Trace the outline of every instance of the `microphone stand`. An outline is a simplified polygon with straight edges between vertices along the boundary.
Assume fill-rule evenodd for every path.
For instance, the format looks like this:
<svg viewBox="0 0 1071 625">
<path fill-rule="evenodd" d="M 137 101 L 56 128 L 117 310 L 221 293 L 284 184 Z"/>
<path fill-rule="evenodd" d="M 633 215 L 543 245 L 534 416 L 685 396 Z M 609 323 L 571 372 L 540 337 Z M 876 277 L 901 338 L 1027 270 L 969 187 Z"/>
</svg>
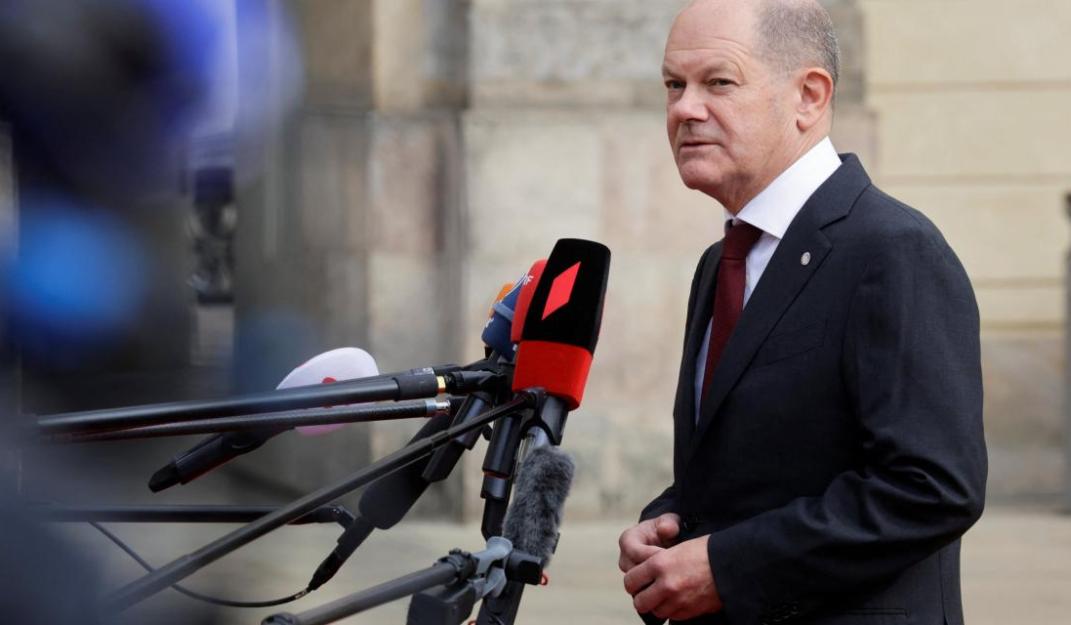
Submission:
<svg viewBox="0 0 1071 625">
<path fill-rule="evenodd" d="M 389 529 L 402 519 L 431 483 L 446 479 L 465 451 L 472 449 L 481 434 L 489 428 L 471 431 L 450 441 L 429 456 L 373 484 L 363 492 L 359 503 L 357 517 L 338 539 L 336 546 L 316 569 L 307 587 L 310 591 L 315 590 L 331 579 L 346 561 L 376 529 Z M 512 378 L 513 363 L 501 357 L 494 349 L 488 348 L 486 359 L 469 366 L 499 372 L 503 377 L 497 388 L 490 384 L 484 389 L 470 393 L 453 414 L 451 425 L 457 425 L 483 413 L 489 408 L 509 400 L 513 395 L 507 380 Z M 413 440 L 427 435 L 422 427 Z"/>
<path fill-rule="evenodd" d="M 36 421 L 39 434 L 86 434 L 207 418 L 370 402 L 431 398 L 442 393 L 465 394 L 482 388 L 498 373 L 484 370 L 472 371 L 460 370 L 440 375 L 425 373 L 397 376 L 383 380 L 372 378 L 285 389 L 218 400 L 178 402 L 59 414 L 42 417 Z"/>
<path fill-rule="evenodd" d="M 517 453 L 526 420 L 522 414 L 514 414 L 500 420 L 495 426 L 485 454 L 483 467 L 484 477 L 481 488 L 480 496 L 485 502 L 481 525 L 481 532 L 485 540 L 502 534 L 503 524 L 512 489 L 512 477 L 516 464 Z"/>
<path fill-rule="evenodd" d="M 254 430 L 268 427 L 285 430 L 300 426 L 366 422 L 411 418 L 423 418 L 451 412 L 463 399 L 458 397 L 450 397 L 443 400 L 424 399 L 371 405 L 343 406 L 324 408 L 310 408 L 272 413 L 200 419 L 101 432 L 48 434 L 45 429 L 42 442 L 51 443 L 76 443 L 151 438 L 221 432 Z"/>
<path fill-rule="evenodd" d="M 439 448 L 428 457 L 374 483 L 362 493 L 356 518 L 337 540 L 336 546 L 316 569 L 308 585 L 309 590 L 315 590 L 331 579 L 345 562 L 376 529 L 389 529 L 402 519 L 430 484 L 445 479 L 456 464 L 465 450 L 473 448 L 484 427 L 453 439 Z M 468 395 L 454 413 L 450 425 L 456 425 L 481 414 L 499 402 L 497 396 L 487 391 L 478 391 Z M 422 429 L 413 440 L 425 436 Z M 435 422 L 428 422 L 427 428 Z"/>
<path fill-rule="evenodd" d="M 537 585 L 542 583 L 543 564 L 538 558 L 515 548 L 503 564 L 504 575 L 499 576 L 494 587 L 490 588 L 480 584 L 479 578 L 433 588 L 414 595 L 408 611 L 407 622 L 412 625 L 459 625 L 467 620 L 471 614 L 476 599 L 492 600 L 511 587 L 517 585 Z M 496 541 L 510 542 L 503 537 L 493 537 L 487 541 L 489 545 Z"/>
<path fill-rule="evenodd" d="M 505 415 L 542 403 L 542 389 L 533 389 L 520 394 L 509 402 L 456 426 L 415 442 L 391 454 L 334 484 L 322 488 L 276 510 L 226 535 L 195 551 L 180 557 L 116 591 L 105 599 L 105 608 L 110 611 L 121 611 L 168 587 L 223 556 L 345 494 L 420 459 L 451 440 L 472 430 L 481 428 Z"/>
<path fill-rule="evenodd" d="M 515 414 L 501 420 L 496 424 L 486 452 L 483 466 L 484 476 L 480 496 L 485 500 L 481 531 L 485 539 L 502 534 L 503 526 L 512 490 L 513 473 L 518 463 L 518 453 L 529 448 L 549 444 L 560 445 L 567 415 L 561 400 L 552 396 L 542 395 L 531 414 Z"/>
<path fill-rule="evenodd" d="M 324 625 L 413 594 L 407 621 L 412 625 L 458 625 L 468 617 L 478 599 L 501 591 L 508 579 L 524 580 L 528 583 L 539 583 L 542 572 L 541 563 L 534 557 L 514 549 L 510 541 L 499 536 L 489 539 L 485 550 L 473 554 L 455 549 L 431 567 L 395 579 L 298 614 L 282 613 L 270 616 L 262 621 L 262 625 Z"/>
<path fill-rule="evenodd" d="M 561 444 L 567 415 L 567 411 L 562 401 L 554 396 L 541 395 L 531 414 L 522 419 L 515 415 L 511 419 L 515 420 L 516 432 L 511 432 L 510 465 L 499 459 L 499 466 L 510 466 L 509 477 L 497 479 L 506 481 L 505 497 L 486 497 L 483 532 L 491 531 L 496 535 L 502 533 L 504 519 L 512 488 L 513 470 L 517 465 L 517 453 L 524 454 L 536 447 Z M 516 619 L 524 589 L 524 582 L 511 579 L 505 588 L 482 602 L 476 621 L 476 625 L 512 625 Z M 484 482 L 484 490 L 487 491 L 492 477 L 489 473 Z M 508 421 L 503 419 L 499 425 Z"/>
<path fill-rule="evenodd" d="M 194 505 L 118 506 L 71 506 L 56 504 L 31 504 L 26 507 L 28 514 L 35 515 L 45 522 L 72 523 L 77 522 L 152 523 L 249 523 L 276 510 L 275 506 L 228 506 Z M 332 504 L 317 508 L 305 515 L 291 521 L 288 525 L 323 524 L 337 523 L 343 527 L 348 527 L 356 517 L 342 505 Z"/>
</svg>

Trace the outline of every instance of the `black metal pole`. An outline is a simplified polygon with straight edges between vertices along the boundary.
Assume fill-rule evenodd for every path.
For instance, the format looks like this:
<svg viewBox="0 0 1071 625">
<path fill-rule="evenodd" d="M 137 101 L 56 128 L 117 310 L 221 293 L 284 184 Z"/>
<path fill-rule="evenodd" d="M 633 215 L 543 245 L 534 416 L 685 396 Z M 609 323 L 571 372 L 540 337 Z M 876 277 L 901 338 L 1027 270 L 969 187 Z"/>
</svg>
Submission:
<svg viewBox="0 0 1071 625">
<path fill-rule="evenodd" d="M 525 587 L 524 583 L 511 580 L 499 596 L 485 598 L 477 615 L 476 625 L 512 625 L 518 613 L 520 603 Z"/>
<path fill-rule="evenodd" d="M 457 566 L 446 562 L 441 562 L 431 567 L 384 583 L 369 589 L 343 597 L 327 604 L 296 614 L 283 613 L 270 616 L 262 621 L 262 625 L 324 625 L 358 613 L 439 585 L 451 583 L 459 577 L 460 572 Z"/>
<path fill-rule="evenodd" d="M 48 436 L 41 442 L 58 443 L 77 443 L 152 438 L 268 428 L 288 429 L 299 426 L 367 422 L 398 419 L 430 417 L 451 411 L 451 400 L 424 399 L 380 404 L 315 408 L 264 414 L 245 415 L 169 423 L 119 430 L 81 434 L 60 434 Z"/>
<path fill-rule="evenodd" d="M 440 392 L 440 378 L 432 374 L 419 374 L 413 377 L 415 393 L 400 397 L 399 384 L 396 379 L 366 381 L 346 381 L 307 387 L 300 387 L 218 400 L 167 403 L 51 415 L 37 419 L 36 429 L 39 434 L 65 434 L 90 433 L 214 417 L 219 417 L 367 402 L 432 397 Z"/>
<path fill-rule="evenodd" d="M 28 505 L 27 512 L 46 522 L 91 522 L 136 523 L 248 523 L 276 510 L 276 506 L 221 506 L 187 505 L 125 506 L 72 506 L 53 504 Z M 320 507 L 305 515 L 290 522 L 290 525 L 337 523 L 346 527 L 354 519 L 354 515 L 341 505 L 334 504 Z"/>
<path fill-rule="evenodd" d="M 528 391 L 514 399 L 471 420 L 410 444 L 333 485 L 322 488 L 246 525 L 189 554 L 183 556 L 123 587 L 104 600 L 106 609 L 120 611 L 183 579 L 197 570 L 294 519 L 304 516 L 312 510 L 364 485 L 413 462 L 454 438 L 474 429 L 481 428 L 502 416 L 532 405 L 538 400 L 538 391 Z"/>
</svg>

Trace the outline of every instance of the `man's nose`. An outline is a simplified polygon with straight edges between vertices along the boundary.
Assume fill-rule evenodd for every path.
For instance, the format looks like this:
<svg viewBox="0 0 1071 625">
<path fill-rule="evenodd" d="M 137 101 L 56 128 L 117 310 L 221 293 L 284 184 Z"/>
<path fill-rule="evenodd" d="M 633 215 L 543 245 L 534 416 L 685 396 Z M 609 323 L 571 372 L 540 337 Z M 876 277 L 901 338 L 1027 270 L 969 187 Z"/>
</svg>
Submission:
<svg viewBox="0 0 1071 625">
<path fill-rule="evenodd" d="M 699 121 L 704 121 L 707 119 L 709 112 L 699 90 L 692 86 L 688 86 L 684 90 L 679 98 L 675 101 L 671 103 L 669 112 L 678 122 Z"/>
</svg>

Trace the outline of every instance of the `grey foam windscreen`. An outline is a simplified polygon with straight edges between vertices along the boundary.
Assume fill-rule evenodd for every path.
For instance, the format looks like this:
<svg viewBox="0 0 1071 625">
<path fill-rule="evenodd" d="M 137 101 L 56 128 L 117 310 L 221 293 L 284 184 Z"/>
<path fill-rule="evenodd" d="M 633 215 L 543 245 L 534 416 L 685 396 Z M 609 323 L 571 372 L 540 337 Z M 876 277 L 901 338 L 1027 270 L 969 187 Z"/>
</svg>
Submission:
<svg viewBox="0 0 1071 625">
<path fill-rule="evenodd" d="M 569 492 L 575 469 L 574 463 L 569 455 L 555 447 L 547 446 L 530 450 L 517 472 L 512 501 L 504 521 L 503 535 L 512 542 L 515 548 L 526 552 L 543 560 L 545 567 L 556 549 L 564 504 Z"/>
</svg>

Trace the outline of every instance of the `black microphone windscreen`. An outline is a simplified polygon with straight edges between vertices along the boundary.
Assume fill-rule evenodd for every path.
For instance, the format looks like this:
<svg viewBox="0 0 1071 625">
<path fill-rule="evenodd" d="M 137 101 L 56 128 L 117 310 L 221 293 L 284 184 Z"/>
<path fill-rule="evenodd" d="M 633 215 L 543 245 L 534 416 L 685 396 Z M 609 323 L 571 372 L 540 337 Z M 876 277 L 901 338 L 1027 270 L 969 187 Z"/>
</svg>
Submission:
<svg viewBox="0 0 1071 625">
<path fill-rule="evenodd" d="M 566 453 L 555 447 L 547 446 L 532 449 L 519 467 L 514 488 L 513 500 L 504 521 L 503 534 L 516 548 L 539 558 L 547 565 L 556 548 L 564 504 L 569 492 L 575 469 L 574 462 Z"/>
<path fill-rule="evenodd" d="M 430 459 L 430 455 L 372 483 L 362 495 L 358 505 L 360 515 L 381 530 L 390 528 L 400 521 L 428 487 L 429 483 L 422 477 Z M 451 424 L 452 416 L 448 414 L 441 414 L 429 420 L 410 440 L 410 444 L 421 439 L 429 437 L 447 429 Z"/>
<path fill-rule="evenodd" d="M 549 394 L 564 399 L 569 410 L 576 409 L 581 403 L 594 351 L 598 338 L 609 271 L 610 251 L 603 244 L 579 239 L 561 239 L 556 243 L 536 287 L 524 321 L 512 384 L 513 390 L 520 391 L 527 388 L 542 387 Z"/>
<path fill-rule="evenodd" d="M 610 260 L 610 250 L 600 243 L 579 239 L 559 239 L 553 249 L 534 292 L 523 326 L 521 341 L 547 341 L 579 347 L 593 354 L 597 343 L 603 309 L 603 301 L 607 285 Z"/>
</svg>

